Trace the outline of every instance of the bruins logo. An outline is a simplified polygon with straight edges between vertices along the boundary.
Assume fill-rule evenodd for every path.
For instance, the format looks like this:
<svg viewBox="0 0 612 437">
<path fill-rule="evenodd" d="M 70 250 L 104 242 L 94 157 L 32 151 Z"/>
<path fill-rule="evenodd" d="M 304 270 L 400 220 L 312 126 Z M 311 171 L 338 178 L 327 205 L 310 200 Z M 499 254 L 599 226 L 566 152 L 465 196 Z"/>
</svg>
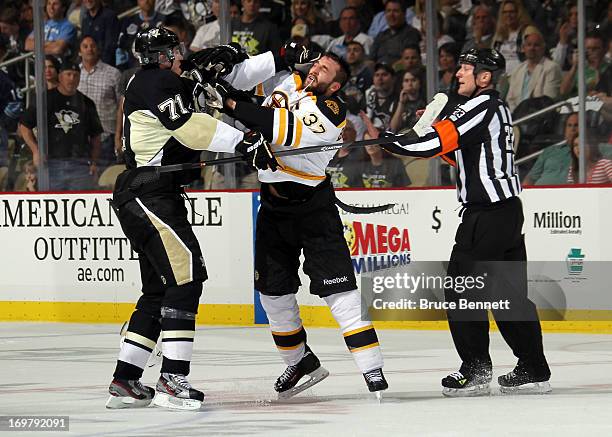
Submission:
<svg viewBox="0 0 612 437">
<path fill-rule="evenodd" d="M 353 254 L 353 252 L 355 248 L 357 240 L 356 241 L 356 236 L 354 228 L 351 222 L 343 222 L 343 233 L 349 249 L 350 254 Z"/>
<path fill-rule="evenodd" d="M 286 93 L 279 91 L 274 91 L 271 96 L 271 98 L 269 106 L 275 108 L 282 108 L 289 109 L 289 99 Z"/>
<path fill-rule="evenodd" d="M 337 102 L 333 100 L 325 100 L 325 103 L 328 108 L 336 115 L 338 115 L 340 111 L 339 106 Z"/>
</svg>

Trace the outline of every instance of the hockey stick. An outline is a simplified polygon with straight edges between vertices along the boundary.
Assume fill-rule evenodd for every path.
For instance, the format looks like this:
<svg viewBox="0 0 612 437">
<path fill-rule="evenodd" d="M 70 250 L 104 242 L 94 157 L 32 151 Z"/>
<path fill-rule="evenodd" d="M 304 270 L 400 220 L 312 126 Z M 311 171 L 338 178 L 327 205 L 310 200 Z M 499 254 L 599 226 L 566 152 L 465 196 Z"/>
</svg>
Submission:
<svg viewBox="0 0 612 437">
<path fill-rule="evenodd" d="M 438 93 L 427 106 L 423 114 L 413 127 L 399 132 L 398 136 L 382 138 L 376 138 L 358 141 L 351 141 L 329 145 L 322 145 L 291 149 L 287 150 L 275 151 L 273 156 L 280 157 L 334 151 L 344 148 L 353 148 L 393 143 L 409 137 L 413 137 L 415 132 L 418 136 L 423 136 L 426 128 L 430 127 L 443 109 L 448 100 L 448 96 L 442 93 Z M 139 167 L 135 170 L 138 174 L 133 181 L 136 185 L 153 182 L 160 178 L 161 173 L 198 169 L 207 166 L 230 164 L 244 162 L 243 156 L 234 156 L 232 157 L 216 159 L 193 163 L 185 163 L 160 166 L 147 166 Z"/>
</svg>

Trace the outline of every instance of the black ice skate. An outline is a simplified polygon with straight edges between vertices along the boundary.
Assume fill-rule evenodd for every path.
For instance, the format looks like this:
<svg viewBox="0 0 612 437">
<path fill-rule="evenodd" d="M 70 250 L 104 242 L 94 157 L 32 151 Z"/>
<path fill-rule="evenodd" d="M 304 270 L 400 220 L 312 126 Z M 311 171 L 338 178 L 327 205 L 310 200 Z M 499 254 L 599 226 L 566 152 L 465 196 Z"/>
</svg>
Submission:
<svg viewBox="0 0 612 437">
<path fill-rule="evenodd" d="M 204 393 L 193 388 L 184 375 L 166 373 L 162 373 L 157 383 L 156 388 L 157 393 L 154 400 L 154 405 L 173 409 L 190 410 L 199 410 L 204 399 Z"/>
<path fill-rule="evenodd" d="M 365 373 L 363 375 L 367 385 L 370 392 L 374 392 L 380 401 L 382 397 L 381 392 L 388 388 L 388 384 L 385 378 L 381 368 L 375 369 Z"/>
<path fill-rule="evenodd" d="M 145 386 L 138 380 L 125 380 L 114 378 L 109 387 L 110 396 L 106 404 L 106 408 L 113 409 L 134 408 L 147 407 L 152 401 L 156 391 L 152 387 Z"/>
<path fill-rule="evenodd" d="M 537 376 L 525 369 L 519 364 L 510 372 L 497 378 L 500 386 L 500 391 L 505 394 L 543 394 L 550 393 L 552 389 L 549 382 L 549 376 Z"/>
<path fill-rule="evenodd" d="M 465 374 L 460 371 L 454 372 L 442 379 L 443 395 L 449 397 L 461 397 L 484 396 L 490 394 L 490 389 L 489 385 L 492 378 L 491 372 L 488 370 L 484 370 L 477 372 L 465 372 Z"/>
<path fill-rule="evenodd" d="M 307 345 L 305 354 L 301 360 L 297 365 L 288 366 L 284 372 L 277 380 L 274 385 L 274 389 L 278 392 L 278 399 L 288 399 L 316 384 L 329 376 L 329 372 L 321 366 L 320 362 Z M 309 378 L 298 386 L 298 382 L 305 376 Z"/>
</svg>

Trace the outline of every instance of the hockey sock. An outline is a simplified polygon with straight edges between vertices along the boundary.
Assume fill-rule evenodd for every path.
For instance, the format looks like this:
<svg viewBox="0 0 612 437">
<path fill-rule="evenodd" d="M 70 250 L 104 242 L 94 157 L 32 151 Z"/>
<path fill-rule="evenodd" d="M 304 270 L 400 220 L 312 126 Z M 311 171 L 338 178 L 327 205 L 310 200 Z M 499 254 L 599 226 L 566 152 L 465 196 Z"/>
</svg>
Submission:
<svg viewBox="0 0 612 437">
<path fill-rule="evenodd" d="M 284 362 L 288 365 L 296 365 L 303 357 L 305 352 L 306 338 L 306 333 L 303 327 L 296 298 L 294 294 L 279 296 L 270 296 L 259 293 L 262 305 L 267 314 L 274 341 Z"/>
<path fill-rule="evenodd" d="M 162 351 L 163 357 L 161 369 L 161 373 L 170 373 L 175 374 L 188 375 L 190 370 L 190 362 L 192 358 L 193 347 L 193 343 L 195 335 L 195 322 L 196 314 L 191 312 L 176 309 L 167 307 L 161 307 L 162 321 Z"/>
<path fill-rule="evenodd" d="M 121 347 L 115 371 L 113 376 L 118 379 L 135 380 L 140 379 L 152 351 L 155 347 L 160 333 L 161 327 L 159 319 L 139 310 L 135 310 L 131 316 L 125 338 Z"/>
<path fill-rule="evenodd" d="M 362 320 L 361 309 L 361 297 L 357 289 L 356 290 L 340 293 L 324 297 L 336 321 L 342 330 L 345 342 L 355 361 L 358 368 L 363 373 L 383 367 L 383 359 L 376 332 L 371 322 Z"/>
</svg>

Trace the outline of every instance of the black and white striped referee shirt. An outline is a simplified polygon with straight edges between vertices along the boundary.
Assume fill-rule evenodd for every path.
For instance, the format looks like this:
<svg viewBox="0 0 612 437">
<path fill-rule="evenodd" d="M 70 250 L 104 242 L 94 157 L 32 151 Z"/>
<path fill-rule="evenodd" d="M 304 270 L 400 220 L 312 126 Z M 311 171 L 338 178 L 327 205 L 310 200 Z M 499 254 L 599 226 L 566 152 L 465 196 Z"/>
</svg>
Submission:
<svg viewBox="0 0 612 437">
<path fill-rule="evenodd" d="M 457 168 L 457 188 L 458 200 L 464 204 L 485 204 L 497 202 L 516 196 L 522 191 L 514 160 L 512 119 L 507 105 L 495 90 L 486 90 L 464 103 L 457 105 L 449 117 L 431 126 L 424 136 L 411 138 L 397 142 L 391 147 L 384 146 L 391 152 L 404 155 L 427 157 L 440 156 Z"/>
</svg>

